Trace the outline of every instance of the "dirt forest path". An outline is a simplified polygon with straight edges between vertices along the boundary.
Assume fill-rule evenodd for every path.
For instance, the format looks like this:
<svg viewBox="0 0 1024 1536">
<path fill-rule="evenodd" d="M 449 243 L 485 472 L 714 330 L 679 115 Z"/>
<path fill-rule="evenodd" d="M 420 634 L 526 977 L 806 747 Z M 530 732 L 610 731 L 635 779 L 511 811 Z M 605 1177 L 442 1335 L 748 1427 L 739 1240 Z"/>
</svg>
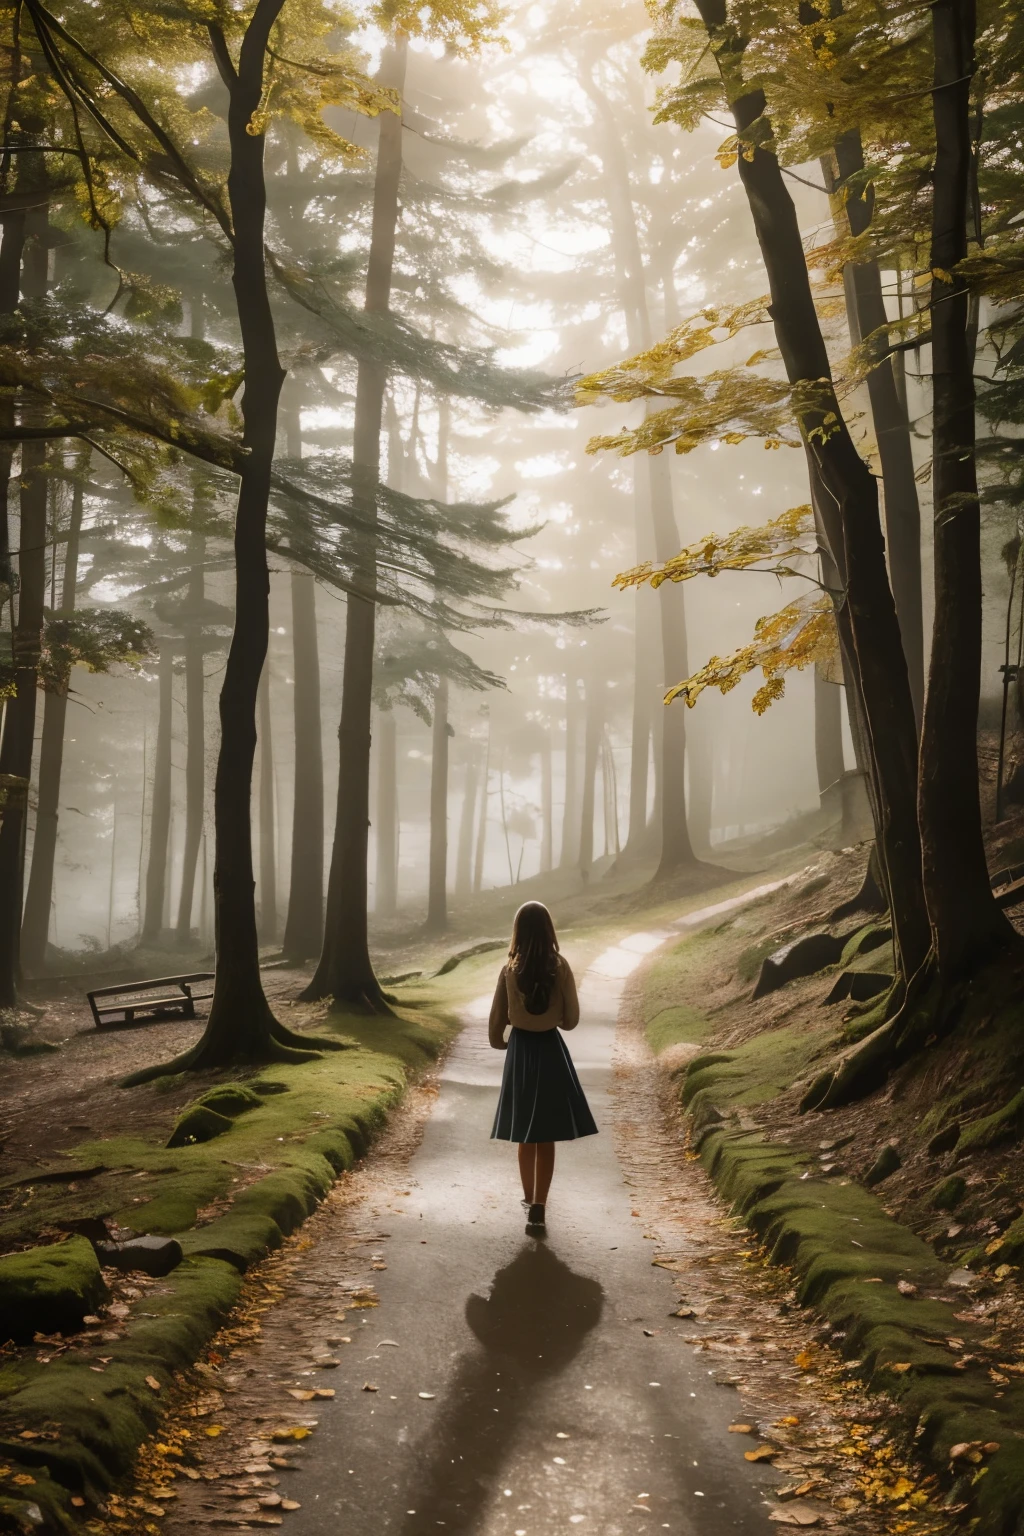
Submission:
<svg viewBox="0 0 1024 1536">
<path fill-rule="evenodd" d="M 178 1481 L 160 1529 L 172 1536 L 191 1528 L 284 1525 L 292 1535 L 460 1532 L 468 1536 L 768 1531 L 767 1520 L 881 1532 L 887 1524 L 861 1491 L 868 1463 L 881 1458 L 877 1413 L 848 1389 L 838 1359 L 806 1338 L 807 1321 L 741 1245 L 697 1162 L 685 1150 L 667 1079 L 654 1063 L 633 1018 L 628 980 L 647 955 L 680 929 L 707 920 L 739 898 L 608 946 L 581 977 L 582 1021 L 569 1042 L 602 1134 L 559 1149 L 546 1242 L 525 1236 L 512 1147 L 488 1139 L 503 1057 L 487 1048 L 487 996 L 478 999 L 436 1080 L 416 1087 L 371 1156 L 340 1184 L 300 1234 L 249 1280 L 247 1317 L 217 1344 L 201 1390 L 178 1419 L 203 1459 Z M 786 1481 L 800 1499 L 779 1503 L 770 1491 Z M 773 1446 L 773 1461 L 747 1459 L 764 1442 Z"/>
</svg>

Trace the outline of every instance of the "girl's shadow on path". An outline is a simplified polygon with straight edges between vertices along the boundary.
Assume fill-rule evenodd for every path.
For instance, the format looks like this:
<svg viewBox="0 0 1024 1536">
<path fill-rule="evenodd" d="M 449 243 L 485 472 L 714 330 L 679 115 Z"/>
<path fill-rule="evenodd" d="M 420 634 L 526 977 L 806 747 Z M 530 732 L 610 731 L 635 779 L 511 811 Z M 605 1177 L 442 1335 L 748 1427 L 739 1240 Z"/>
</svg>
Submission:
<svg viewBox="0 0 1024 1536">
<path fill-rule="evenodd" d="M 499 1472 L 509 1456 L 516 1433 L 529 1418 L 541 1385 L 567 1368 L 602 1315 L 603 1289 L 597 1281 L 576 1274 L 542 1243 L 531 1243 L 495 1275 L 489 1297 L 471 1295 L 466 1305 L 466 1320 L 480 1344 L 459 1361 L 434 1431 L 424 1443 L 420 1477 L 408 1493 L 407 1507 L 417 1513 L 407 1517 L 406 1530 L 435 1531 L 441 1522 L 447 1532 L 479 1532 L 483 1509 L 493 1496 Z"/>
</svg>

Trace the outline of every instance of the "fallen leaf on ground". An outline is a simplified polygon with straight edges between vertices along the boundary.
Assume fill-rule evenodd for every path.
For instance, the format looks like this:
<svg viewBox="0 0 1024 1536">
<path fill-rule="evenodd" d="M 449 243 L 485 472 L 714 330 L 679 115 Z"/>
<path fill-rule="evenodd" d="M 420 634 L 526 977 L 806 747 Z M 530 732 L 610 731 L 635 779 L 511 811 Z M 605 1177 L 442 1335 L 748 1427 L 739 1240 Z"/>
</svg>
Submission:
<svg viewBox="0 0 1024 1536">
<path fill-rule="evenodd" d="M 820 1523 L 820 1515 L 799 1505 L 794 1505 L 774 1510 L 769 1515 L 769 1520 L 773 1522 L 796 1526 L 807 1527 L 814 1526 Z"/>
<path fill-rule="evenodd" d="M 310 1394 L 313 1398 L 320 1399 L 333 1399 L 335 1396 L 335 1389 L 317 1388 Z"/>
<path fill-rule="evenodd" d="M 309 1389 L 287 1389 L 289 1396 L 298 1401 L 311 1401 L 315 1395 L 314 1391 Z"/>
<path fill-rule="evenodd" d="M 734 1423 L 729 1426 L 729 1433 L 735 1433 L 748 1434 L 752 1433 L 752 1426 L 745 1423 Z"/>
<path fill-rule="evenodd" d="M 912 1362 L 898 1362 L 888 1364 L 886 1368 L 895 1373 L 900 1374 L 908 1372 L 912 1367 Z"/>
<path fill-rule="evenodd" d="M 678 1310 L 668 1315 L 683 1319 L 693 1318 L 696 1315 L 692 1307 L 683 1307 Z"/>
<path fill-rule="evenodd" d="M 773 1459 L 778 1453 L 778 1449 L 768 1444 L 763 1444 L 754 1449 L 744 1452 L 744 1458 L 749 1462 L 760 1462 Z"/>
<path fill-rule="evenodd" d="M 902 1279 L 897 1282 L 897 1290 L 902 1294 L 908 1296 L 912 1296 L 917 1294 L 917 1285 Z"/>
<path fill-rule="evenodd" d="M 362 1390 L 365 1392 L 376 1392 L 379 1390 L 376 1385 L 368 1382 L 364 1382 Z"/>
<path fill-rule="evenodd" d="M 430 1400 L 435 1398 L 436 1394 L 429 1392 L 420 1392 L 418 1395 L 420 1399 Z"/>
<path fill-rule="evenodd" d="M 809 1350 L 805 1349 L 798 1352 L 794 1358 L 794 1362 L 800 1370 L 806 1371 L 812 1369 L 815 1363 L 813 1354 Z"/>
<path fill-rule="evenodd" d="M 301 1507 L 301 1505 L 299 1501 L 288 1499 L 281 1499 L 281 1508 L 287 1511 L 293 1511 Z"/>
<path fill-rule="evenodd" d="M 156 1378 L 151 1375 L 146 1375 L 145 1380 L 146 1384 L 155 1392 L 159 1393 L 161 1390 L 161 1384 Z"/>
<path fill-rule="evenodd" d="M 216 1438 L 223 1432 L 224 1426 L 217 1424 L 213 1424 L 203 1427 L 203 1433 L 210 1438 Z"/>
<path fill-rule="evenodd" d="M 271 1432 L 271 1439 L 276 1442 L 282 1442 L 290 1440 L 300 1441 L 305 1439 L 313 1432 L 311 1427 L 296 1425 L 275 1430 Z"/>
<path fill-rule="evenodd" d="M 792 1415 L 788 1415 L 775 1422 L 779 1426 L 789 1426 L 787 1427 L 797 1426 L 800 1422 L 799 1417 Z"/>
</svg>

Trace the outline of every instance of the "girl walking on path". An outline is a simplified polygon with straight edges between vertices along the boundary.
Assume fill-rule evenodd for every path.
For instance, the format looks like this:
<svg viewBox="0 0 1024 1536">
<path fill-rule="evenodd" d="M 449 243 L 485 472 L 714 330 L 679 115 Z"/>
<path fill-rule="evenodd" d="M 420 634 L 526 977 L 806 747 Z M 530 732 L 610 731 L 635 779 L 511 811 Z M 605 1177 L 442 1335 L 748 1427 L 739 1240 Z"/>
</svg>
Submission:
<svg viewBox="0 0 1024 1536">
<path fill-rule="evenodd" d="M 554 1170 L 555 1142 L 596 1134 L 597 1128 L 565 1044 L 558 1031 L 575 1029 L 581 1013 L 573 973 L 561 954 L 550 913 L 542 903 L 528 901 L 515 914 L 508 959 L 499 976 L 489 1018 L 489 1045 L 507 1051 L 492 1137 L 518 1143 L 519 1167 L 528 1214 L 526 1230 L 536 1232 L 544 1228 L 546 1201 Z"/>
</svg>

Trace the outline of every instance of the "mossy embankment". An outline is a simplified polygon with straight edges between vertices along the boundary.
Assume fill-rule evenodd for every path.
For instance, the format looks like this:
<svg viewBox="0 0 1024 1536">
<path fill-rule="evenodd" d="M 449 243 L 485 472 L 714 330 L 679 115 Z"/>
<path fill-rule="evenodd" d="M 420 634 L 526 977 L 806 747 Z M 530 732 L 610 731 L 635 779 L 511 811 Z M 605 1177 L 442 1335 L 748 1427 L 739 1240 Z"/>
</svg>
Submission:
<svg viewBox="0 0 1024 1536">
<path fill-rule="evenodd" d="M 916 1451 L 942 1477 L 950 1506 L 961 1510 L 979 1536 L 1010 1536 L 1024 1530 L 1024 1313 L 1015 1266 L 1024 1262 L 1018 1143 L 1024 1126 L 1021 1047 L 999 1013 L 971 1019 L 869 1099 L 825 1114 L 800 1114 L 801 1094 L 863 1013 L 847 999 L 825 1004 L 839 974 L 853 964 L 883 968 L 888 956 L 876 932 L 862 945 L 846 945 L 840 962 L 755 1000 L 752 987 L 765 957 L 807 932 L 832 931 L 851 939 L 871 929 L 866 915 L 829 928 L 821 889 L 784 892 L 659 952 L 639 982 L 638 1000 L 650 1045 L 678 1082 L 694 1148 L 736 1216 L 792 1274 L 800 1302 L 820 1314 L 854 1374 L 895 1401 Z"/>
<path fill-rule="evenodd" d="M 313 1034 L 336 1034 L 345 1046 L 308 1063 L 163 1081 L 123 1091 L 126 1104 L 144 1094 L 151 1110 L 147 1133 L 93 1135 L 0 1184 L 0 1242 L 7 1253 L 7 1297 L 0 1333 L 12 1338 L 0 1355 L 0 1528 L 25 1532 L 74 1528 L 130 1468 L 137 1448 L 159 1425 L 164 1400 L 175 1374 L 190 1366 L 238 1300 L 244 1272 L 300 1225 L 341 1175 L 366 1151 L 410 1080 L 434 1063 L 457 1028 L 458 1009 L 482 989 L 478 965 L 468 963 L 443 978 L 398 987 L 394 1017 L 367 1017 L 322 1009 L 296 1012 Z M 118 1239 L 138 1233 L 173 1236 L 185 1252 L 182 1262 L 160 1279 L 99 1269 L 84 1233 L 94 1235 L 101 1224 Z M 50 1307 L 34 1329 L 25 1324 L 40 1296 Z"/>
</svg>

